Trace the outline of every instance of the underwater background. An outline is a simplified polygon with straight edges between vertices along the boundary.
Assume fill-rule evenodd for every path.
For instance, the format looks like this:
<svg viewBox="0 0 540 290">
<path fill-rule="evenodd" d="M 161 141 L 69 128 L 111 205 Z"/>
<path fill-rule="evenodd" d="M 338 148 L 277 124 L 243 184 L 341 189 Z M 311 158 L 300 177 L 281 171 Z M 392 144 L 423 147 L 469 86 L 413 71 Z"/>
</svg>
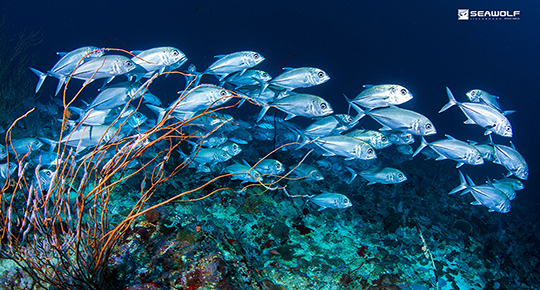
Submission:
<svg viewBox="0 0 540 290">
<path fill-rule="evenodd" d="M 294 181 L 289 184 L 290 193 L 310 195 L 328 190 L 344 193 L 354 204 L 348 209 L 318 211 L 316 205 L 288 197 L 281 191 L 236 196 L 231 193 L 210 198 L 199 203 L 176 204 L 158 210 L 162 221 L 147 219 L 134 227 L 146 228 L 138 237 L 137 247 L 127 243 L 118 252 L 113 266 L 130 265 L 117 272 L 120 289 L 435 289 L 433 271 L 422 247 L 426 243 L 433 255 L 440 279 L 438 289 L 540 289 L 540 254 L 539 250 L 540 198 L 537 193 L 540 134 L 539 125 L 540 3 L 535 1 L 336 1 L 276 1 L 54 1 L 24 1 L 4 3 L 0 9 L 11 36 L 38 29 L 44 39 L 27 52 L 37 56 L 33 67 L 47 70 L 58 60 L 57 51 L 67 51 L 87 45 L 135 50 L 164 46 L 178 47 L 199 70 L 209 67 L 216 55 L 248 50 L 259 52 L 266 60 L 256 67 L 276 77 L 282 67 L 312 66 L 323 69 L 331 78 L 328 82 L 302 91 L 321 96 L 330 103 L 336 113 L 348 113 L 348 105 L 343 94 L 352 98 L 362 91 L 365 84 L 399 84 L 410 90 L 415 98 L 401 106 L 427 116 L 437 128 L 439 139 L 447 133 L 460 140 L 488 141 L 481 127 L 462 124 L 466 117 L 455 107 L 439 115 L 438 110 L 449 101 L 444 87 L 450 87 L 458 101 L 466 101 L 465 92 L 478 88 L 498 96 L 501 108 L 517 111 L 509 116 L 514 132 L 512 139 L 494 136 L 495 143 L 509 145 L 510 139 L 528 163 L 530 175 L 512 203 L 510 213 L 489 212 L 483 207 L 470 205 L 471 197 L 446 194 L 461 183 L 454 161 L 423 160 L 423 156 L 399 162 L 398 167 L 409 177 L 405 183 L 368 185 L 360 177 L 350 184 L 343 182 L 351 173 L 320 170 L 326 178 L 322 181 Z M 478 183 L 483 183 L 487 177 L 499 179 L 508 172 L 502 166 L 490 163 L 479 166 L 464 165 L 460 169 Z M 484 19 L 458 20 L 458 9 L 519 11 L 518 19 Z M 244 157 L 251 165 L 274 148 L 272 141 L 256 141 L 243 146 Z M 150 88 L 165 104 L 171 103 L 186 83 L 178 77 L 179 85 L 157 82 Z M 173 191 L 208 177 L 187 168 L 165 191 Z M 187 259 L 200 264 L 221 260 L 212 269 L 202 268 L 197 279 L 187 279 Z M 226 112 L 239 119 L 246 120 L 260 112 L 258 107 L 247 104 Z M 56 81 L 46 81 L 38 96 L 43 103 L 49 103 Z M 22 281 L 24 274 L 8 268 L 2 276 L 5 281 Z M 278 153 L 275 158 L 289 166 L 298 161 L 298 155 L 290 159 L 288 151 Z M 360 121 L 361 126 L 376 130 L 381 126 L 367 117 Z M 299 117 L 290 120 L 305 128 L 313 121 L 307 118 Z M 216 238 L 217 242 L 201 241 L 199 229 Z M 251 274 L 229 274 L 243 267 Z M 33 87 L 38 78 L 28 70 Z M 176 218 L 184 225 L 169 228 Z M 185 261 L 185 267 L 175 266 L 179 259 Z M 396 160 L 387 154 L 386 160 Z M 418 137 L 414 149 L 420 144 Z"/>
</svg>

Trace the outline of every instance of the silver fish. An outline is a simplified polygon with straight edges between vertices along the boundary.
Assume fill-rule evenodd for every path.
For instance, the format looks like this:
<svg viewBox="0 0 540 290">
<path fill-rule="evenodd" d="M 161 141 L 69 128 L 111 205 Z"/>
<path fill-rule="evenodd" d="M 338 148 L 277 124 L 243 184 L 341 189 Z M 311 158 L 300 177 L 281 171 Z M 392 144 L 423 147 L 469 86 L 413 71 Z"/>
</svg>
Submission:
<svg viewBox="0 0 540 290">
<path fill-rule="evenodd" d="M 355 119 L 359 119 L 366 115 L 371 117 L 384 127 L 380 130 L 387 131 L 392 130 L 406 133 L 410 133 L 414 135 L 424 136 L 436 134 L 436 129 L 432 122 L 424 116 L 416 112 L 396 107 L 389 107 L 381 108 L 365 111 L 352 102 L 348 103 L 359 112 Z"/>
<path fill-rule="evenodd" d="M 39 170 L 38 175 L 34 177 L 33 181 L 32 181 L 34 189 L 40 191 L 38 192 L 42 192 L 48 190 L 56 175 L 54 171 L 49 169 L 43 169 Z"/>
<path fill-rule="evenodd" d="M 413 157 L 417 155 L 423 149 L 428 146 L 432 149 L 440 155 L 436 160 L 450 159 L 458 162 L 456 168 L 460 168 L 463 164 L 476 165 L 480 165 L 484 163 L 484 161 L 479 151 L 473 146 L 465 142 L 456 139 L 449 135 L 445 135 L 447 139 L 438 140 L 431 143 L 427 142 L 423 136 L 422 139 L 421 144 L 414 153 Z"/>
<path fill-rule="evenodd" d="M 159 47 L 145 50 L 141 51 L 132 51 L 137 56 L 130 58 L 135 64 L 140 66 L 147 71 L 149 76 L 151 76 L 156 72 L 162 73 L 166 70 L 170 68 L 171 65 L 175 65 L 175 67 L 179 67 L 187 61 L 187 57 L 183 52 L 176 48 L 167 46 L 165 47 Z"/>
<path fill-rule="evenodd" d="M 201 148 L 195 151 L 189 156 L 187 156 L 180 150 L 177 151 L 185 158 L 190 159 L 198 165 L 201 164 L 209 164 L 207 163 L 213 164 L 226 161 L 232 158 L 232 156 L 224 150 L 215 148 Z"/>
<path fill-rule="evenodd" d="M 467 96 L 471 102 L 479 103 L 483 103 L 491 106 L 499 111 L 503 112 L 502 111 L 496 99 L 500 98 L 498 97 L 490 94 L 482 90 L 478 89 L 473 89 L 466 93 Z"/>
<path fill-rule="evenodd" d="M 482 185 L 475 185 L 468 175 L 466 181 L 463 174 L 459 170 L 460 178 L 460 185 L 453 189 L 450 193 L 451 194 L 464 190 L 463 195 L 469 192 L 472 194 L 475 199 L 476 200 L 470 204 L 475 205 L 483 205 L 487 207 L 491 213 L 492 212 L 497 211 L 495 212 L 505 213 L 509 212 L 511 208 L 510 202 L 506 194 L 495 187 L 488 184 Z"/>
<path fill-rule="evenodd" d="M 253 69 L 249 69 L 243 72 L 237 72 L 229 75 L 225 80 L 225 82 L 229 83 L 235 86 L 235 89 L 246 86 L 254 85 L 258 85 L 260 88 L 260 85 L 266 83 L 271 80 L 271 76 L 267 72 Z"/>
<path fill-rule="evenodd" d="M 82 109 L 74 107 L 70 107 L 71 110 L 76 112 L 79 116 L 79 119 L 76 121 L 67 120 L 70 125 L 73 125 L 77 123 L 84 125 L 95 126 L 99 125 L 110 124 L 118 118 L 122 112 L 122 107 L 116 107 L 109 109 L 100 110 L 92 109 Z"/>
<path fill-rule="evenodd" d="M 469 141 L 480 153 L 482 157 L 485 161 L 494 161 L 495 159 L 495 151 L 494 147 L 490 144 L 478 144 L 475 142 L 473 142 Z"/>
<path fill-rule="evenodd" d="M 242 164 L 233 164 L 224 168 L 224 171 L 231 175 L 231 180 L 242 180 L 242 183 L 249 182 L 262 182 L 263 178 L 260 172 L 248 165 Z"/>
<path fill-rule="evenodd" d="M 524 188 L 524 187 L 523 183 L 519 180 L 511 178 L 502 178 L 504 179 L 497 180 L 493 179 L 494 184 L 499 183 L 508 184 L 512 186 L 514 190 L 523 190 Z"/>
<path fill-rule="evenodd" d="M 15 171 L 17 168 L 17 164 L 12 162 L 8 162 L 10 163 L 6 163 L 0 164 L 0 180 L 4 180 L 8 178 L 8 176 L 12 176 Z"/>
<path fill-rule="evenodd" d="M 509 175 L 514 175 L 520 179 L 525 180 L 528 178 L 529 172 L 528 165 L 526 161 L 522 155 L 517 151 L 513 143 L 511 142 L 511 147 L 492 143 L 495 150 L 495 158 L 494 163 L 499 164 L 505 167 L 509 171 Z"/>
<path fill-rule="evenodd" d="M 415 142 L 415 140 L 414 135 L 410 134 L 411 133 L 395 132 L 385 132 L 385 134 L 388 138 L 392 144 L 399 145 L 409 145 Z"/>
<path fill-rule="evenodd" d="M 516 195 L 516 191 L 513 186 L 513 185 L 509 183 L 499 182 L 492 183 L 492 182 L 488 180 L 488 184 L 498 189 L 504 193 L 508 198 L 510 200 L 511 200 L 515 199 Z"/>
<path fill-rule="evenodd" d="M 233 96 L 230 92 L 220 87 L 211 85 L 201 85 L 190 90 L 182 92 L 179 98 L 175 101 L 165 110 L 161 110 L 157 121 L 161 120 L 165 112 L 169 111 L 173 114 L 178 113 L 185 114 L 184 118 L 189 118 L 195 112 L 209 108 L 216 107 L 225 103 L 230 100 Z"/>
<path fill-rule="evenodd" d="M 457 102 L 454 96 L 448 87 L 446 88 L 449 102 L 441 108 L 440 113 L 457 104 L 467 118 L 464 124 L 476 124 L 486 129 L 484 135 L 492 134 L 492 132 L 504 137 L 512 137 L 512 127 L 509 121 L 505 116 L 505 112 L 502 113 L 498 110 L 488 105 L 482 103 L 464 102 L 465 103 Z"/>
<path fill-rule="evenodd" d="M 385 107 L 393 105 L 398 105 L 406 102 L 412 99 L 413 97 L 409 90 L 400 85 L 388 84 L 382 85 L 364 85 L 365 89 L 355 98 L 351 101 L 365 108 L 374 108 Z"/>
<path fill-rule="evenodd" d="M 280 161 L 273 159 L 264 159 L 256 164 L 254 167 L 257 171 L 264 175 L 278 175 L 284 172 L 285 170 L 284 166 L 283 165 Z"/>
<path fill-rule="evenodd" d="M 302 88 L 309 87 L 321 84 L 329 80 L 330 78 L 327 73 L 320 69 L 311 67 L 302 67 L 300 68 L 283 68 L 287 70 L 286 71 L 277 76 L 268 83 L 274 85 L 285 88 L 288 91 L 293 90 L 297 88 Z"/>
<path fill-rule="evenodd" d="M 230 155 L 235 156 L 239 154 L 242 150 L 240 146 L 234 142 L 233 142 L 229 140 L 218 146 L 216 147 L 219 149 L 221 149 L 229 153 Z"/>
<path fill-rule="evenodd" d="M 278 109 L 288 114 L 285 120 L 288 120 L 297 116 L 301 116 L 310 118 L 315 117 L 322 117 L 333 113 L 333 110 L 330 104 L 322 98 L 318 96 L 310 94 L 294 94 L 275 101 L 272 105 Z M 262 118 L 270 106 L 263 106 L 259 115 L 258 120 L 262 119 Z"/>
<path fill-rule="evenodd" d="M 43 145 L 43 142 L 35 138 L 23 138 L 19 139 L 12 139 L 10 144 L 8 144 L 8 151 L 11 153 L 15 154 L 15 150 L 17 155 L 21 156 L 31 151 L 36 151 L 40 149 Z"/>
<path fill-rule="evenodd" d="M 144 85 L 142 85 L 138 82 L 124 82 L 108 86 L 101 90 L 99 94 L 97 95 L 87 107 L 86 110 L 91 109 L 102 110 L 111 109 L 115 107 L 122 106 L 129 102 L 133 102 L 133 101 L 141 96 L 144 90 Z"/>
<path fill-rule="evenodd" d="M 295 168 L 294 168 L 293 172 L 297 177 L 301 178 L 305 178 L 306 180 L 310 180 L 319 181 L 324 180 L 324 176 L 322 174 L 316 167 L 302 163 Z"/>
<path fill-rule="evenodd" d="M 128 73 L 136 67 L 134 63 L 127 57 L 119 55 L 107 55 L 99 57 L 92 58 L 76 68 L 72 75 L 74 78 L 84 80 L 86 85 L 96 79 L 107 78 L 109 82 L 116 76 Z"/>
<path fill-rule="evenodd" d="M 241 51 L 225 55 L 220 55 L 214 56 L 219 59 L 217 60 L 206 69 L 204 73 L 209 74 L 213 74 L 219 76 L 221 82 L 226 76 L 232 73 L 241 71 L 241 74 L 246 70 L 257 65 L 265 59 L 263 56 L 256 52 L 250 51 Z"/>
<path fill-rule="evenodd" d="M 337 135 L 339 136 L 330 136 L 317 138 L 313 142 L 321 148 L 326 151 L 325 156 L 332 156 L 336 155 L 346 157 L 346 160 L 358 159 L 365 160 L 375 159 L 376 155 L 375 151 L 371 145 L 366 142 L 356 138 L 347 136 Z"/>
<path fill-rule="evenodd" d="M 304 130 L 304 134 L 312 136 L 327 136 L 341 133 L 355 126 L 358 122 L 352 122 L 353 118 L 349 115 L 345 114 L 334 114 L 329 116 L 324 117 L 316 121 L 310 125 Z"/>
<path fill-rule="evenodd" d="M 150 104 L 156 106 L 162 106 L 162 103 L 159 97 L 158 97 L 147 90 L 146 91 L 142 97 L 145 104 Z"/>
<path fill-rule="evenodd" d="M 29 69 L 36 74 L 39 78 L 35 91 L 37 93 L 41 87 L 44 81 L 47 76 L 52 76 L 59 79 L 55 95 L 57 95 L 63 85 L 65 81 L 77 66 L 82 59 L 83 62 L 90 59 L 100 57 L 104 55 L 104 51 L 99 49 L 98 47 L 90 46 L 86 46 L 74 50 L 67 53 L 57 52 L 62 58 L 46 73 L 40 72 L 39 70 L 32 68 Z"/>
<path fill-rule="evenodd" d="M 383 149 L 388 147 L 392 145 L 388 137 L 381 132 L 372 130 L 356 129 L 345 134 L 345 136 L 353 137 L 361 140 L 366 142 L 371 145 L 375 149 Z"/>
<path fill-rule="evenodd" d="M 351 201 L 346 196 L 342 194 L 323 191 L 322 193 L 314 196 L 308 197 L 310 201 L 320 206 L 319 211 L 321 211 L 327 208 L 338 209 L 344 209 L 352 206 Z"/>
<path fill-rule="evenodd" d="M 51 140 L 46 138 L 40 137 L 41 140 L 47 143 L 52 146 L 54 146 L 59 143 L 64 144 L 71 147 L 78 147 L 80 152 L 86 148 L 92 148 L 104 143 L 111 141 L 113 138 L 118 139 L 122 138 L 124 134 L 118 131 L 118 127 L 107 125 L 100 125 L 96 126 L 80 126 L 73 131 L 66 134 L 60 141 Z"/>
<path fill-rule="evenodd" d="M 227 137 L 221 132 L 215 132 L 208 134 L 209 133 L 204 133 L 200 131 L 198 131 L 194 133 L 189 135 L 190 137 L 194 137 L 197 143 L 205 147 L 209 148 L 217 147 L 227 141 Z"/>
<path fill-rule="evenodd" d="M 8 153 L 4 145 L 0 144 L 0 160 L 2 160 L 7 157 Z"/>
<path fill-rule="evenodd" d="M 386 184 L 395 184 L 403 182 L 407 180 L 407 178 L 404 173 L 397 169 L 389 167 L 374 167 L 366 170 L 360 171 L 358 174 L 367 180 L 368 180 L 368 185 L 377 184 L 375 183 Z M 357 174 L 351 169 L 347 168 L 353 175 L 352 181 Z"/>
</svg>

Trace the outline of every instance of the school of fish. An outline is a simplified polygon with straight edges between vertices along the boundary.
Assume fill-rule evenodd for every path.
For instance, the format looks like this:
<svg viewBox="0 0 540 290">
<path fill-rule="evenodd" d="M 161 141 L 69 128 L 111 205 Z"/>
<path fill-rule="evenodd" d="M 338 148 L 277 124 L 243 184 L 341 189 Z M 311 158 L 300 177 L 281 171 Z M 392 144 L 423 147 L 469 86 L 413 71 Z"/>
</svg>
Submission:
<svg viewBox="0 0 540 290">
<path fill-rule="evenodd" d="M 349 105 L 356 112 L 355 116 L 335 112 L 327 99 L 313 94 L 295 92 L 299 88 L 309 88 L 326 82 L 331 79 L 324 70 L 312 67 L 284 68 L 282 73 L 272 78 L 267 72 L 253 68 L 266 59 L 255 51 L 242 51 L 216 56 L 216 60 L 200 73 L 193 64 L 182 70 L 188 58 L 181 50 L 173 47 L 158 47 L 140 51 L 133 51 L 129 54 L 88 46 L 65 53 L 58 53 L 60 60 L 45 72 L 30 68 L 38 77 L 36 92 L 40 90 L 47 77 L 57 78 L 56 96 L 70 79 L 82 80 L 84 86 L 98 79 L 105 79 L 104 84 L 84 106 L 69 106 L 76 117 L 70 118 L 67 131 L 60 140 L 54 140 L 49 136 L 32 136 L 14 140 L 0 147 L 0 160 L 4 160 L 8 154 L 30 154 L 33 166 L 41 168 L 33 179 L 37 187 L 47 189 L 54 177 L 54 166 L 61 162 L 53 149 L 60 143 L 71 147 L 78 160 L 84 160 L 88 150 L 104 143 L 126 137 L 136 140 L 141 132 L 149 130 L 164 119 L 185 121 L 183 131 L 190 136 L 188 147 L 178 147 L 177 152 L 184 160 L 188 160 L 196 174 L 231 174 L 232 179 L 244 184 L 274 179 L 288 168 L 292 170 L 292 176 L 303 178 L 305 182 L 315 182 L 325 179 L 322 171 L 349 177 L 341 179 L 349 185 L 358 175 L 369 184 L 395 184 L 407 181 L 406 173 L 381 162 L 377 156 L 383 149 L 395 146 L 395 153 L 410 159 L 421 153 L 428 159 L 442 160 L 449 159 L 457 162 L 456 168 L 466 165 L 477 166 L 489 161 L 502 166 L 508 171 L 507 178 L 476 185 L 469 176 L 465 176 L 459 171 L 460 185 L 449 193 L 471 193 L 474 199 L 472 204 L 486 206 L 488 210 L 503 213 L 510 211 L 510 203 L 528 176 L 528 165 L 511 141 L 510 146 L 493 143 L 492 134 L 508 138 L 512 137 L 512 126 L 506 116 L 513 111 L 502 111 L 495 96 L 478 89 L 467 92 L 468 102 L 458 102 L 450 90 L 446 88 L 448 103 L 441 108 L 440 114 L 456 105 L 466 117 L 465 124 L 474 124 L 483 128 L 490 141 L 482 144 L 459 140 L 447 134 L 445 138 L 426 141 L 438 132 L 434 124 L 422 114 L 398 106 L 413 99 L 413 94 L 405 87 L 395 84 L 366 85 L 353 100 L 345 97 Z M 147 89 L 156 77 L 176 70 L 187 72 L 186 85 L 177 98 L 168 104 Z M 281 148 L 291 155 L 287 160 L 263 159 L 253 165 L 245 161 L 242 154 L 255 140 L 273 142 L 275 147 L 291 143 L 295 144 Z M 321 193 L 288 195 L 292 197 L 302 197 L 324 209 L 343 209 L 354 205 L 343 194 L 321 190 Z M 259 107 L 258 113 L 243 119 L 220 112 L 203 112 L 225 106 L 242 106 L 245 102 Z M 63 103 L 56 100 L 48 104 L 36 103 L 37 110 L 61 119 L 59 108 Z M 16 172 L 17 164 L 13 162 L 0 163 L 0 179 L 4 180 Z M 359 126 L 361 119 L 368 116 L 383 127 L 370 130 Z M 294 117 L 310 118 L 314 122 L 304 128 L 290 121 Z M 267 114 L 271 108 L 287 114 L 284 119 Z M 312 157 L 298 163 L 308 150 L 313 150 Z M 418 137 L 420 144 L 415 151 L 411 146 Z M 127 148 L 111 148 L 111 157 L 117 152 Z M 147 106 L 146 114 L 140 109 L 139 102 Z M 128 166 L 139 166 L 135 158 Z"/>
</svg>

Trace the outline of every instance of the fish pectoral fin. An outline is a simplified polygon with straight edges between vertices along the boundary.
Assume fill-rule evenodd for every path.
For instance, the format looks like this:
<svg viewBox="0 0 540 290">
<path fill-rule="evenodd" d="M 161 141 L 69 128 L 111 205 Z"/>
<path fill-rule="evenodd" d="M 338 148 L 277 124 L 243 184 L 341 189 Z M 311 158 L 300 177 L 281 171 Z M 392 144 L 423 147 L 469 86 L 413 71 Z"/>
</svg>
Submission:
<svg viewBox="0 0 540 290">
<path fill-rule="evenodd" d="M 323 210 L 327 208 L 323 206 L 322 206 L 318 209 L 318 211 L 322 211 Z"/>
<path fill-rule="evenodd" d="M 472 204 L 470 205 L 483 205 L 478 201 L 474 201 L 470 203 Z"/>
<path fill-rule="evenodd" d="M 468 119 L 464 121 L 464 124 L 476 124 L 472 119 L 468 118 L 466 118 Z"/>
<path fill-rule="evenodd" d="M 369 181 L 367 185 L 372 185 L 377 183 L 378 182 L 370 181 Z"/>
<path fill-rule="evenodd" d="M 484 135 L 488 135 L 492 134 L 492 130 L 490 129 L 486 129 L 486 132 L 485 130 Z"/>
<path fill-rule="evenodd" d="M 448 158 L 444 156 L 439 154 L 439 158 L 438 156 L 435 160 L 437 161 L 444 160 L 448 159 Z"/>
<path fill-rule="evenodd" d="M 459 162 L 456 164 L 456 168 L 459 168 L 465 164 L 463 162 Z"/>
</svg>

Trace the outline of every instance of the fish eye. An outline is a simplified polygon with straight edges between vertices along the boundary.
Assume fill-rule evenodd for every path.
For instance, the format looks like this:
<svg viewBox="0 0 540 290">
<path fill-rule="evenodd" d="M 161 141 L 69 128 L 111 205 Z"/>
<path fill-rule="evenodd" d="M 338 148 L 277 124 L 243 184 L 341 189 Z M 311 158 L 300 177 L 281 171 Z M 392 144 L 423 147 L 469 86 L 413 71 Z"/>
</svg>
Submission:
<svg viewBox="0 0 540 290">
<path fill-rule="evenodd" d="M 428 122 L 425 126 L 426 129 L 431 129 L 432 127 L 433 126 L 429 123 Z"/>
<path fill-rule="evenodd" d="M 367 151 L 368 154 L 372 154 L 373 153 L 373 149 L 369 148 Z"/>
<path fill-rule="evenodd" d="M 222 156 L 225 157 L 226 157 L 226 153 L 222 153 Z"/>
<path fill-rule="evenodd" d="M 125 65 L 129 67 L 130 65 L 131 67 L 132 63 L 131 61 L 127 61 L 126 60 Z"/>
<path fill-rule="evenodd" d="M 220 95 L 223 96 L 227 95 L 227 92 L 223 90 L 221 92 L 220 90 Z"/>
<path fill-rule="evenodd" d="M 386 137 L 382 137 L 381 139 L 384 143 L 385 141 L 386 143 L 387 139 Z"/>
<path fill-rule="evenodd" d="M 256 60 L 257 59 L 261 56 L 257 53 L 254 53 L 253 56 Z"/>
<path fill-rule="evenodd" d="M 319 73 L 318 71 L 318 75 L 321 79 L 322 78 L 325 76 L 325 73 L 321 71 Z"/>
<path fill-rule="evenodd" d="M 511 126 L 507 126 L 506 129 L 506 131 L 510 131 L 511 130 Z"/>
<path fill-rule="evenodd" d="M 401 94 L 405 95 L 406 93 L 407 95 L 407 90 L 405 89 L 401 89 Z"/>
<path fill-rule="evenodd" d="M 325 103 L 321 103 L 320 106 L 322 110 L 323 108 L 323 110 L 327 108 L 327 105 Z"/>
<path fill-rule="evenodd" d="M 268 77 L 268 74 L 264 72 L 262 74 L 263 77 Z"/>
<path fill-rule="evenodd" d="M 346 118 L 347 122 L 352 122 L 352 117 L 351 116 L 347 116 Z"/>
<path fill-rule="evenodd" d="M 47 176 L 51 176 L 52 172 L 50 171 L 46 171 Z"/>
<path fill-rule="evenodd" d="M 173 50 L 173 55 L 175 56 L 179 55 L 179 51 L 175 50 Z"/>
</svg>

